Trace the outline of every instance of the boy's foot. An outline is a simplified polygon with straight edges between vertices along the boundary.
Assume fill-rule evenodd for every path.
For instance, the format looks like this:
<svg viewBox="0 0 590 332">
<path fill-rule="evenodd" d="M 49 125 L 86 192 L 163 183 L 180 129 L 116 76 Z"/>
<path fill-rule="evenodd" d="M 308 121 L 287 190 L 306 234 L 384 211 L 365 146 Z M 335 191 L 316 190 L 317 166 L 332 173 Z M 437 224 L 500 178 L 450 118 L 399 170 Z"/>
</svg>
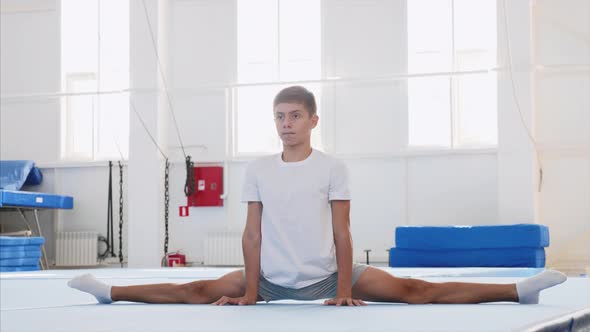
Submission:
<svg viewBox="0 0 590 332">
<path fill-rule="evenodd" d="M 539 300 L 539 294 L 541 290 L 563 283 L 567 279 L 566 275 L 558 271 L 552 270 L 547 270 L 539 274 L 516 283 L 516 287 L 518 295 L 519 303 L 524 304 L 538 304 Z"/>
<path fill-rule="evenodd" d="M 105 304 L 112 303 L 111 294 L 111 286 L 104 283 L 100 281 L 90 274 L 86 274 L 75 277 L 68 282 L 68 286 L 79 290 L 85 292 L 89 293 L 96 297 L 99 302 Z"/>
</svg>

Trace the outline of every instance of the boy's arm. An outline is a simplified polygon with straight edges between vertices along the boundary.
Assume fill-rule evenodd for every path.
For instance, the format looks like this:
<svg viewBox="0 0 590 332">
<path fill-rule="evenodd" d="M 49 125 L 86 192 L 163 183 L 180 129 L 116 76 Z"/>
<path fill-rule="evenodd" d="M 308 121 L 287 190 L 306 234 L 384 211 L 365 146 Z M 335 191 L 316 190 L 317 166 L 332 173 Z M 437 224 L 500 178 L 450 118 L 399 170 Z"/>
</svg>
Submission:
<svg viewBox="0 0 590 332">
<path fill-rule="evenodd" d="M 327 300 L 324 304 L 347 305 L 364 305 L 364 302 L 352 299 L 352 240 L 350 230 L 350 200 L 332 200 L 331 203 L 333 231 L 336 250 L 337 267 L 338 271 L 337 294 L 335 299 Z"/>
<path fill-rule="evenodd" d="M 261 229 L 262 206 L 262 202 L 248 202 L 248 208 L 246 225 L 242 239 L 242 245 L 244 258 L 246 279 L 246 289 L 245 298 L 249 300 L 248 302 L 255 303 L 258 297 L 258 286 L 260 270 Z"/>
<path fill-rule="evenodd" d="M 236 298 L 224 296 L 212 304 L 219 305 L 231 304 L 238 305 L 249 305 L 256 304 L 258 297 L 258 282 L 260 271 L 261 226 L 262 202 L 252 201 L 248 203 L 247 219 L 245 229 L 242 238 L 242 244 L 245 266 L 245 275 L 246 290 L 244 296 Z"/>
</svg>

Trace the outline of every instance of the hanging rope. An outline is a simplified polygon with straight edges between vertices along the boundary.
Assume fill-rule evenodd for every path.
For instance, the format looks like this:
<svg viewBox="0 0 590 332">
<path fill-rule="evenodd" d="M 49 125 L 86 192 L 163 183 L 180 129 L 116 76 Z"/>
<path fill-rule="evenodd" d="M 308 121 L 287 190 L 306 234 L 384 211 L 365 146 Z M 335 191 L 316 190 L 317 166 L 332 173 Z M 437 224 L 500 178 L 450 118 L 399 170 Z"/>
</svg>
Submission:
<svg viewBox="0 0 590 332">
<path fill-rule="evenodd" d="M 123 246 L 122 234 L 123 222 L 123 167 L 121 161 L 118 162 L 119 170 L 119 251 L 118 255 L 121 268 L 123 267 L 123 254 L 122 250 Z"/>
<path fill-rule="evenodd" d="M 108 190 L 107 223 L 107 253 L 112 251 L 112 239 L 111 235 L 113 218 L 113 205 L 112 198 L 113 200 L 112 187 L 112 165 L 113 167 L 112 161 L 109 161 L 109 169 Z"/>
<path fill-rule="evenodd" d="M 194 162 L 191 161 L 191 156 L 187 156 L 186 159 L 186 172 L 187 176 L 186 178 L 184 191 L 186 196 L 188 197 L 192 195 L 195 191 L 195 180 L 193 168 L 194 168 Z"/>
<path fill-rule="evenodd" d="M 112 174 L 112 168 L 113 164 L 110 160 L 109 163 L 109 206 L 110 210 L 109 223 L 108 232 L 110 231 L 109 235 L 107 236 L 109 243 L 109 252 L 111 257 L 116 257 L 116 256 L 114 252 L 114 233 L 113 220 L 114 222 L 113 213 L 113 201 Z"/>
<path fill-rule="evenodd" d="M 164 209 L 165 228 L 164 251 L 164 255 L 162 259 L 161 266 L 168 266 L 167 261 L 168 254 L 169 236 L 169 228 L 168 230 L 169 222 L 169 166 L 170 164 L 167 158 L 165 161 L 165 166 L 164 189 L 165 187 L 164 196 L 164 203 L 165 211 Z"/>
<path fill-rule="evenodd" d="M 109 161 L 109 169 L 108 190 L 107 213 L 107 234 L 106 238 L 103 236 L 99 236 L 99 242 L 103 242 L 106 244 L 106 248 L 104 252 L 99 255 L 99 259 L 103 260 L 110 256 L 115 257 L 113 250 L 113 244 L 114 240 L 113 231 L 113 206 L 112 198 L 113 200 L 112 187 L 112 168 L 113 164 L 112 161 Z"/>
</svg>

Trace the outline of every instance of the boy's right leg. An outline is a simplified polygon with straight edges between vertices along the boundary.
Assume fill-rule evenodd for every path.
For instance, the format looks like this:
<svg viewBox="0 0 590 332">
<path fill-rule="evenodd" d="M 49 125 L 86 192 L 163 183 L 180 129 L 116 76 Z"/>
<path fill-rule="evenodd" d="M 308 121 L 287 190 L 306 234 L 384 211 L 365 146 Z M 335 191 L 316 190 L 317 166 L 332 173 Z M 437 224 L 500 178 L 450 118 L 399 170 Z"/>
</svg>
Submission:
<svg viewBox="0 0 590 332">
<path fill-rule="evenodd" d="M 539 291 L 563 283 L 567 278 L 563 273 L 551 270 L 545 271 L 537 275 L 518 282 L 514 284 L 491 284 L 456 282 L 433 283 L 417 279 L 397 278 L 380 269 L 369 267 L 361 275 L 353 287 L 352 292 L 353 298 L 367 301 L 388 302 L 399 302 L 419 304 L 433 303 L 460 304 L 507 301 L 525 303 L 525 304 L 538 303 Z"/>
<path fill-rule="evenodd" d="M 245 295 L 245 280 L 243 270 L 238 270 L 229 273 L 216 280 L 206 280 L 196 281 L 184 284 L 154 284 L 130 286 L 114 286 L 110 287 L 110 300 L 115 301 L 124 301 L 165 304 L 170 303 L 202 304 L 214 302 L 223 296 L 238 297 Z M 71 287 L 94 294 L 100 302 L 107 303 L 111 301 L 101 301 L 99 297 L 91 291 L 98 287 L 88 287 L 92 281 L 85 280 L 81 283 L 69 283 L 77 285 Z"/>
</svg>

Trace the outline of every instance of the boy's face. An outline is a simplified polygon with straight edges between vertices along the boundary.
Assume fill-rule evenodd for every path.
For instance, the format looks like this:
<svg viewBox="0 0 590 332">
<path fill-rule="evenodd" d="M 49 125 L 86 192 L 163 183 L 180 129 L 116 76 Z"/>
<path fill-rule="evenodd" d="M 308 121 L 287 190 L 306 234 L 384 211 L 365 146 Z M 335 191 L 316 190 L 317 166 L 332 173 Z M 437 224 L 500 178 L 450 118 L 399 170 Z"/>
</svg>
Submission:
<svg viewBox="0 0 590 332">
<path fill-rule="evenodd" d="M 295 146 L 309 141 L 311 136 L 311 130 L 316 127 L 319 118 L 315 113 L 312 117 L 303 104 L 295 103 L 279 103 L 274 109 L 274 116 L 277 132 L 282 141 L 284 146 Z"/>
</svg>

